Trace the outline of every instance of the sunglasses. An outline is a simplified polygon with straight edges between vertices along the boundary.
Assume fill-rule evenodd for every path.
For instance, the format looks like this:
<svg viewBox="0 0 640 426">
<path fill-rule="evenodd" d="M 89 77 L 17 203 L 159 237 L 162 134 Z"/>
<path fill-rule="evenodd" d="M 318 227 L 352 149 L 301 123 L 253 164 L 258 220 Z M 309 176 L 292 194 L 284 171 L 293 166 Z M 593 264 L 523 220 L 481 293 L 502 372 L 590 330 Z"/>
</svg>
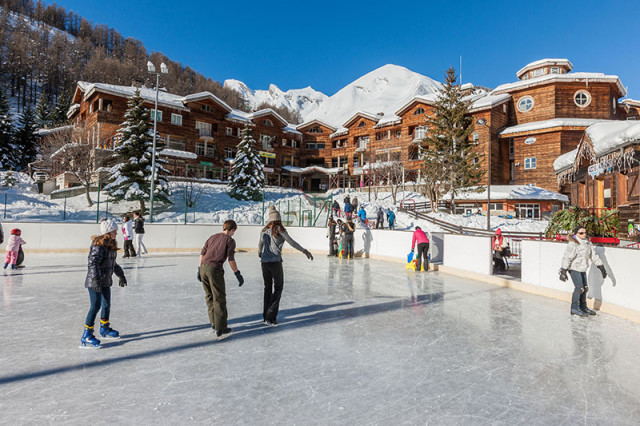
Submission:
<svg viewBox="0 0 640 426">
<path fill-rule="evenodd" d="M 581 235 L 583 235 L 587 233 L 585 232 L 579 232 L 576 234 Z"/>
</svg>

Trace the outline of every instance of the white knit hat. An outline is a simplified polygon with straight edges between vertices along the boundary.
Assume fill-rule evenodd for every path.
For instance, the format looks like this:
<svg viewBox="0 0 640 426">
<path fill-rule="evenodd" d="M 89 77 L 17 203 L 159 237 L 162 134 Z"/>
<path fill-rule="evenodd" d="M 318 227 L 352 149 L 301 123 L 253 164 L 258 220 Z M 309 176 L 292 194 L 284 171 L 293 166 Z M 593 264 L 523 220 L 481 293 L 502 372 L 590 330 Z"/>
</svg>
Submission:
<svg viewBox="0 0 640 426">
<path fill-rule="evenodd" d="M 270 205 L 270 212 L 269 210 L 268 220 L 269 222 L 276 221 L 281 221 L 281 217 L 280 213 L 276 210 L 276 207 L 272 205 L 271 207 Z"/>
<path fill-rule="evenodd" d="M 101 235 L 107 234 L 118 229 L 118 226 L 115 220 L 111 219 L 103 219 L 100 224 L 100 227 Z"/>
</svg>

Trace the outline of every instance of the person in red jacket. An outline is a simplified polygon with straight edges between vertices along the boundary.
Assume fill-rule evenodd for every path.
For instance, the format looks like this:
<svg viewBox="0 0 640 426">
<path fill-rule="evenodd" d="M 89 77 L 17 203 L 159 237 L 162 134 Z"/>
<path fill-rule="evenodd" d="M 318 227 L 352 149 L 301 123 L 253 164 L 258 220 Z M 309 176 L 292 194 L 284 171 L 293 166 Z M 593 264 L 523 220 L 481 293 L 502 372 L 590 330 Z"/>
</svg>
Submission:
<svg viewBox="0 0 640 426">
<path fill-rule="evenodd" d="M 422 262 L 423 258 L 425 265 L 423 270 L 428 271 L 429 269 L 429 261 L 428 256 L 429 244 L 429 240 L 427 236 L 424 231 L 422 231 L 420 227 L 416 226 L 412 239 L 412 244 L 411 251 L 413 252 L 417 242 L 417 250 L 416 261 L 417 259 L 416 271 L 421 271 Z"/>
</svg>

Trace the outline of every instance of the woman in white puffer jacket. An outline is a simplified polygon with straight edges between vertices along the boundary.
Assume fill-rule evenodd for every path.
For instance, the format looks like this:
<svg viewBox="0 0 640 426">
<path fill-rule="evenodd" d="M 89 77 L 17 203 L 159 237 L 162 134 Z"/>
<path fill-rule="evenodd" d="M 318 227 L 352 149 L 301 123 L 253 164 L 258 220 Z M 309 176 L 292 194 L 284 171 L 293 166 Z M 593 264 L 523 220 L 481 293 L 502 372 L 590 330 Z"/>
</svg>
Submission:
<svg viewBox="0 0 640 426">
<path fill-rule="evenodd" d="M 601 260 L 597 254 L 587 235 L 586 228 L 579 226 L 574 229 L 573 236 L 567 236 L 568 244 L 563 257 L 560 272 L 560 281 L 568 281 L 567 272 L 569 272 L 574 285 L 574 290 L 572 295 L 571 314 L 581 316 L 596 315 L 595 312 L 587 307 L 586 299 L 588 290 L 587 277 L 586 272 L 588 269 L 590 261 L 598 267 L 604 279 L 608 275 Z"/>
</svg>

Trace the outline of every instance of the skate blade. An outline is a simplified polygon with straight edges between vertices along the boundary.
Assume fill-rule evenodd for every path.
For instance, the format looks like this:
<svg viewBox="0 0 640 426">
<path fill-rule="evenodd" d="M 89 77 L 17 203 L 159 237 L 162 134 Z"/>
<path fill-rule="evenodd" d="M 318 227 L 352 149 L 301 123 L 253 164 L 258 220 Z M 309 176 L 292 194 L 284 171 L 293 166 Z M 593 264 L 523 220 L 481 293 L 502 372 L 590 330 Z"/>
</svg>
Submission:
<svg viewBox="0 0 640 426">
<path fill-rule="evenodd" d="M 102 336 L 101 334 L 102 339 L 105 340 L 116 340 L 121 338 L 121 336 L 116 337 L 108 336 Z"/>
<path fill-rule="evenodd" d="M 231 332 L 229 333 L 227 333 L 220 336 L 217 336 L 217 340 L 220 341 L 225 339 L 229 337 L 234 333 Z"/>
<path fill-rule="evenodd" d="M 101 348 L 100 346 L 95 347 L 97 346 L 85 345 L 80 345 L 79 348 L 82 349 L 88 349 L 97 350 Z"/>
</svg>

